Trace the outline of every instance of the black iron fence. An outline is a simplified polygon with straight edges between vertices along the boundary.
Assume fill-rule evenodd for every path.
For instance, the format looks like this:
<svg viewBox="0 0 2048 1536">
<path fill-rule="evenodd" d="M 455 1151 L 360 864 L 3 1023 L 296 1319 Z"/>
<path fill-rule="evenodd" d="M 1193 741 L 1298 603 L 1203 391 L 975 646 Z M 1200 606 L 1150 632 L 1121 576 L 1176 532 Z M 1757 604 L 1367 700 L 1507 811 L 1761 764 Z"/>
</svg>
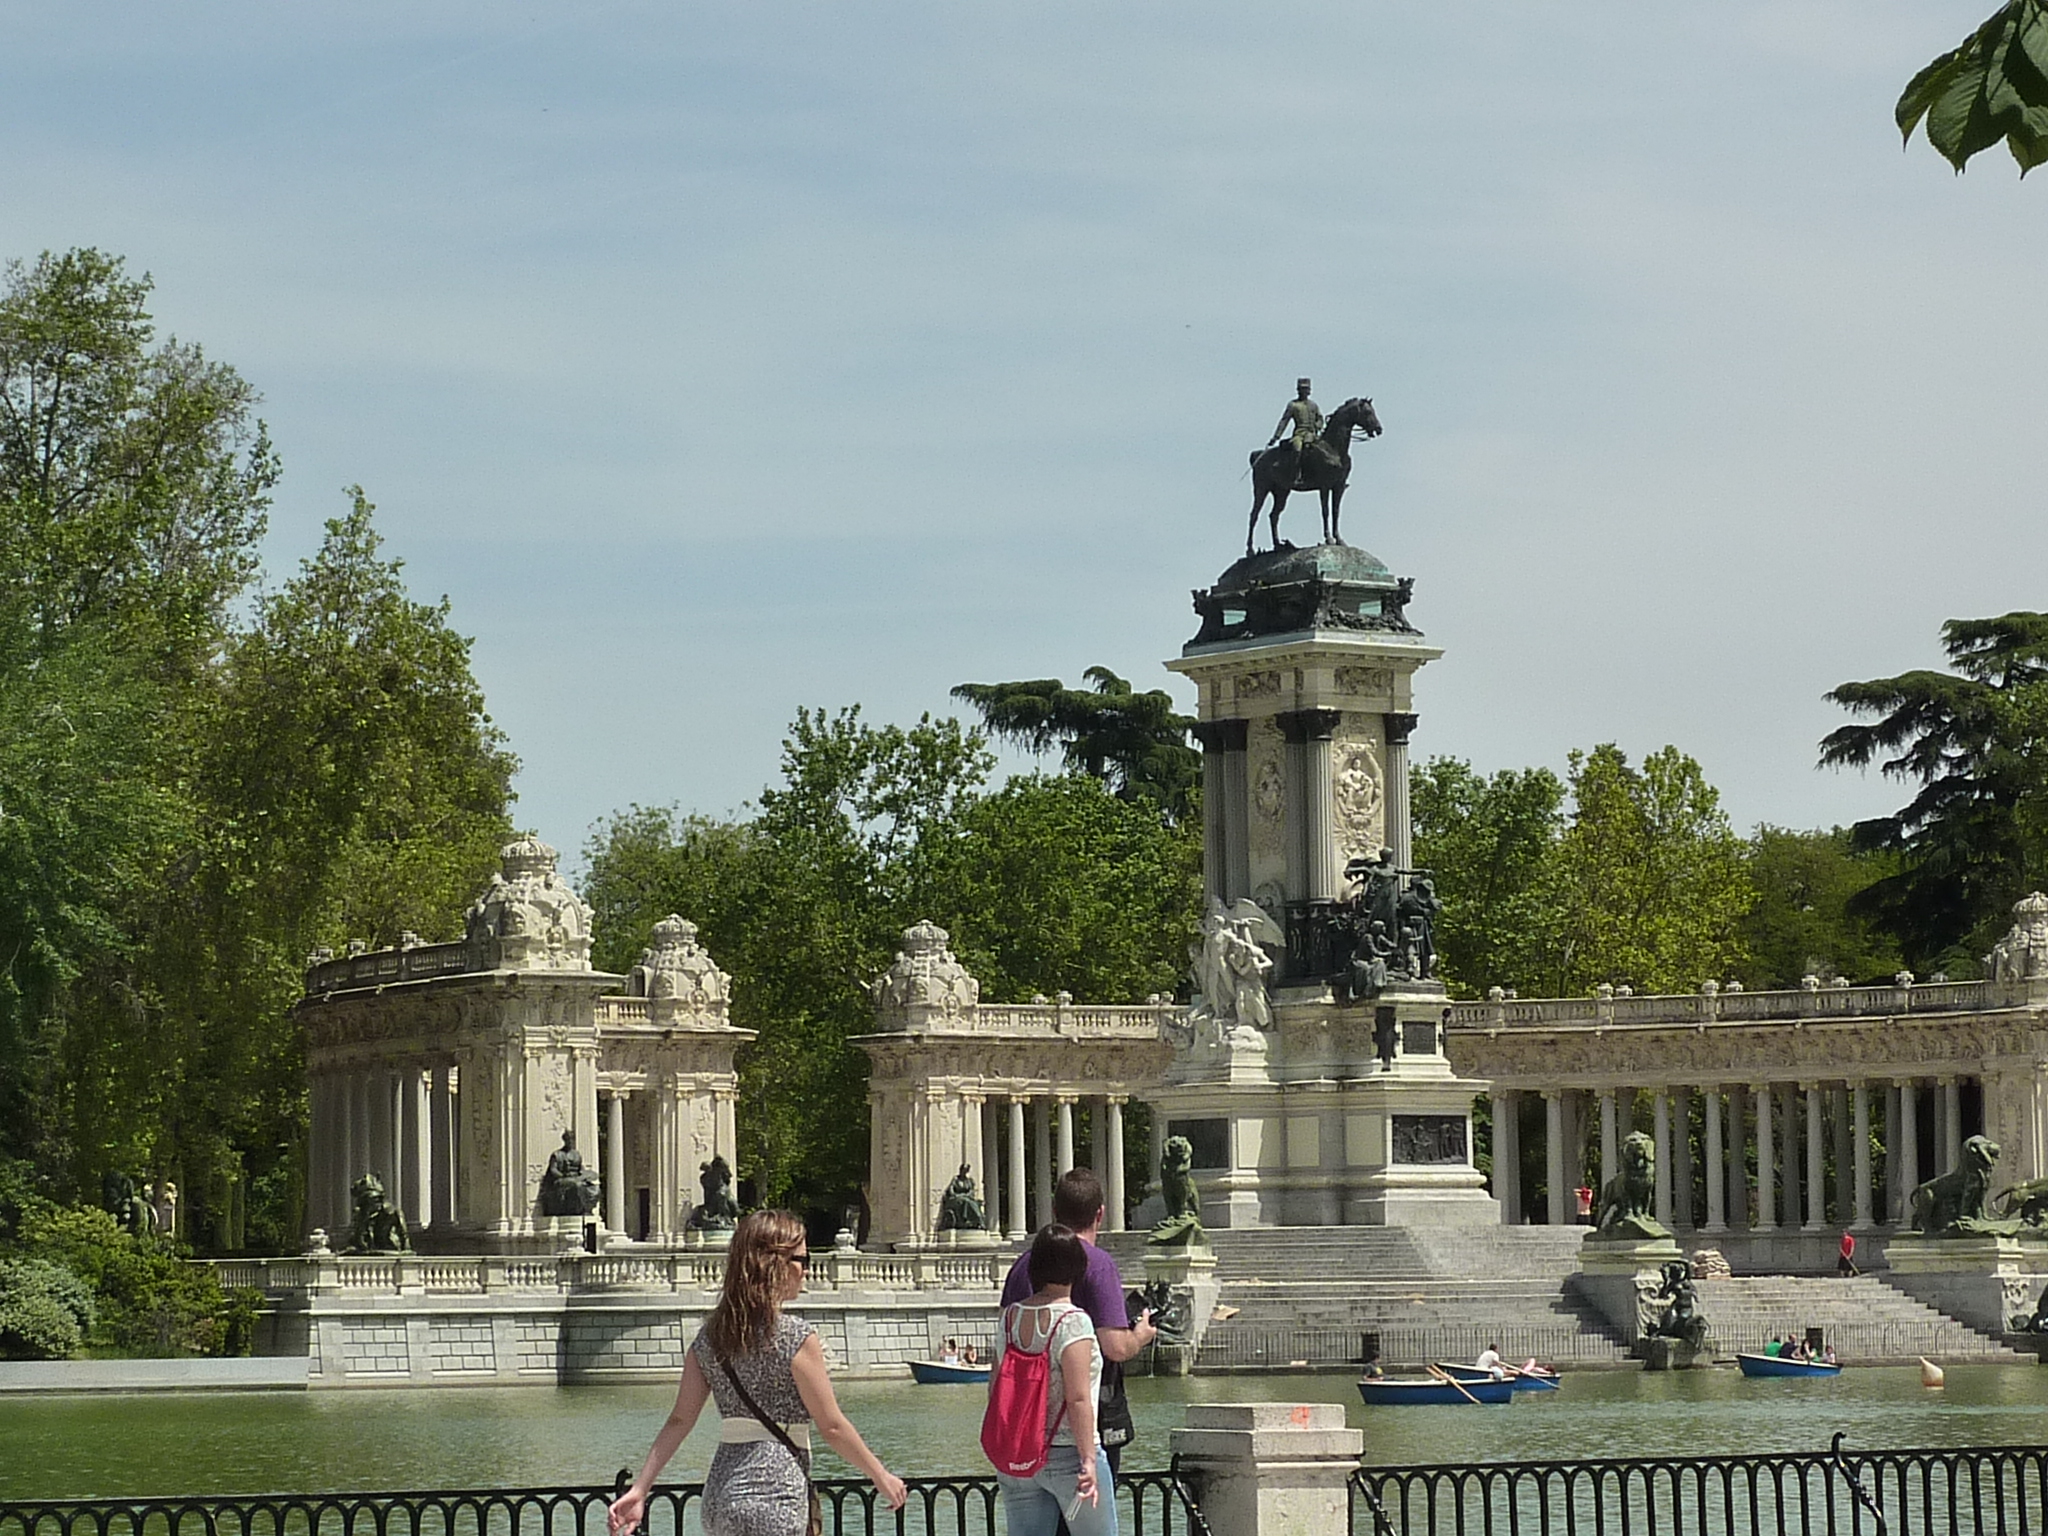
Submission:
<svg viewBox="0 0 2048 1536">
<path fill-rule="evenodd" d="M 610 1491 L 586 1488 L 452 1492 L 361 1493 L 0 1503 L 0 1536 L 605 1536 Z M 819 1479 L 826 1536 L 997 1536 L 1003 1529 L 999 1488 L 993 1476 L 908 1478 L 909 1500 L 900 1513 L 880 1504 L 865 1479 Z M 1209 1536 L 1186 1490 L 1171 1471 L 1125 1470 L 1116 1481 L 1119 1536 Z M 701 1483 L 658 1487 L 648 1502 L 646 1536 L 696 1536 L 701 1530 Z"/>
<path fill-rule="evenodd" d="M 1364 1468 L 1352 1479 L 1352 1525 L 1355 1536 L 2034 1536 L 2048 1528 L 2048 1447 L 1844 1452 L 1839 1434 L 1828 1452 L 1776 1455 Z"/>
</svg>

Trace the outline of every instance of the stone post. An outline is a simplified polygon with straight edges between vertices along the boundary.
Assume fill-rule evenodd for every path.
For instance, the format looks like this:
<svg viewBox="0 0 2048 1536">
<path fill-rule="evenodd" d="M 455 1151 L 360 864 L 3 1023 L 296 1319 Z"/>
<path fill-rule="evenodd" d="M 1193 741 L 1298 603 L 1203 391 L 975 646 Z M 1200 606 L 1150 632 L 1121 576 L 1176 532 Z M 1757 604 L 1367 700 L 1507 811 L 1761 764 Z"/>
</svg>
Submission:
<svg viewBox="0 0 2048 1536">
<path fill-rule="evenodd" d="M 1775 1194 L 1773 1134 L 1773 1091 L 1769 1084 L 1754 1085 L 1757 1149 L 1757 1210 L 1756 1225 L 1759 1230 L 1768 1231 L 1777 1225 Z"/>
<path fill-rule="evenodd" d="M 400 1130 L 398 1156 L 400 1190 L 395 1200 L 409 1222 L 423 1228 L 431 1227 L 432 1207 L 430 1190 L 431 1152 L 427 1139 L 431 1124 L 425 1100 L 425 1081 L 421 1067 L 411 1064 L 397 1074 Z"/>
<path fill-rule="evenodd" d="M 606 1097 L 606 1136 L 604 1189 L 607 1227 L 613 1234 L 622 1235 L 626 1232 L 625 1120 L 625 1095 L 614 1089 Z"/>
<path fill-rule="evenodd" d="M 1025 1099 L 1018 1095 L 1009 1102 L 1008 1180 L 1005 1204 L 1005 1218 L 1008 1223 L 1008 1237 L 1021 1241 L 1029 1232 L 1026 1198 Z"/>
<path fill-rule="evenodd" d="M 1276 1402 L 1189 1405 L 1185 1426 L 1170 1433 L 1171 1452 L 1214 1536 L 1320 1536 L 1352 1529 L 1348 1485 L 1362 1458 L 1363 1432 L 1346 1427 L 1343 1405 L 1332 1403 L 1295 1404 Z"/>
<path fill-rule="evenodd" d="M 1718 1084 L 1705 1086 L 1703 1109 L 1707 1215 L 1705 1232 L 1722 1233 L 1727 1228 L 1724 1183 L 1726 1168 L 1722 1140 L 1722 1094 Z"/>
<path fill-rule="evenodd" d="M 1057 1097 L 1057 1174 L 1062 1176 L 1075 1166 L 1074 1145 L 1074 1098 L 1064 1094 Z"/>
<path fill-rule="evenodd" d="M 1869 1154 L 1869 1104 L 1868 1085 L 1859 1080 L 1851 1086 L 1852 1117 L 1853 1121 L 1854 1205 L 1853 1226 L 1859 1230 L 1868 1230 L 1873 1224 L 1871 1169 Z"/>
<path fill-rule="evenodd" d="M 1806 1099 L 1807 1139 L 1806 1220 L 1803 1228 L 1809 1232 L 1826 1231 L 1825 1206 L 1824 1150 L 1821 1090 L 1818 1084 L 1806 1084 L 1805 1089 Z"/>
<path fill-rule="evenodd" d="M 1103 1101 L 1102 1110 L 1105 1127 L 1104 1167 L 1100 1170 L 1105 1186 L 1105 1229 L 1111 1231 L 1125 1231 L 1125 1189 L 1123 1107 L 1125 1100 L 1111 1095 Z"/>
<path fill-rule="evenodd" d="M 1945 1173 L 1952 1171 L 1961 1165 L 1961 1112 L 1959 1079 L 1950 1075 L 1939 1080 L 1942 1091 L 1942 1165 L 1939 1172 Z"/>
<path fill-rule="evenodd" d="M 1387 844 L 1393 851 L 1393 859 L 1397 868 L 1409 868 L 1412 860 L 1409 789 L 1408 744 L 1419 717 L 1412 713 L 1389 713 L 1383 716 L 1386 745 L 1386 774 L 1384 797 Z"/>
<path fill-rule="evenodd" d="M 1891 1149 L 1899 1171 L 1894 1223 L 1902 1228 L 1911 1222 L 1910 1199 L 1912 1191 L 1921 1182 L 1918 1157 L 1919 1143 L 1917 1116 L 1918 1085 L 1914 1080 L 1907 1079 L 1899 1081 L 1898 1147 Z"/>
<path fill-rule="evenodd" d="M 993 1199 L 993 1187 L 987 1173 L 983 1140 L 983 1102 L 979 1095 L 964 1095 L 962 1105 L 962 1161 L 966 1163 L 982 1197 L 985 1219 L 991 1232 L 999 1230 L 988 1210 Z"/>
</svg>

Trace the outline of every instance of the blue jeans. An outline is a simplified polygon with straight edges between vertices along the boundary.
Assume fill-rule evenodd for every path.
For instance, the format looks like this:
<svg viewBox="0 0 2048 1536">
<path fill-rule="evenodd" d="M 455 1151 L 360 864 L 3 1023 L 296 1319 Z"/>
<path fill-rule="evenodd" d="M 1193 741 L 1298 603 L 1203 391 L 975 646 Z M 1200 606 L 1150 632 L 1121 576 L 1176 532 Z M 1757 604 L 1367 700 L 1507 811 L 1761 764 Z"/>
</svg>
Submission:
<svg viewBox="0 0 2048 1536">
<path fill-rule="evenodd" d="M 1030 1479 L 998 1474 L 1009 1536 L 1056 1536 L 1062 1513 L 1074 1504 L 1080 1463 L 1077 1449 L 1069 1443 L 1050 1446 L 1046 1464 Z M 1093 1505 L 1083 1502 L 1068 1523 L 1072 1536 L 1116 1536 L 1117 1525 L 1112 1477 L 1106 1457 L 1099 1449 L 1096 1456 L 1097 1500 Z"/>
</svg>

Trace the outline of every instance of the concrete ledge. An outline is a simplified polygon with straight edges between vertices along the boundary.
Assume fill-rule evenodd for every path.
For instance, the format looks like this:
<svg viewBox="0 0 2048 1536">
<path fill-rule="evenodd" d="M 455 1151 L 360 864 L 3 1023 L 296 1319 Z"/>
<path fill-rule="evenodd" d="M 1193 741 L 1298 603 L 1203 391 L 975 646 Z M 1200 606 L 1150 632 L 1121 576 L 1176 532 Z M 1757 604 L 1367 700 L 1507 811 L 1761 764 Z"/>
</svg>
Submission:
<svg viewBox="0 0 2048 1536">
<path fill-rule="evenodd" d="M 0 1394 L 124 1392 L 212 1390 L 305 1390 L 308 1386 L 308 1359 L 264 1357 L 0 1362 Z"/>
</svg>

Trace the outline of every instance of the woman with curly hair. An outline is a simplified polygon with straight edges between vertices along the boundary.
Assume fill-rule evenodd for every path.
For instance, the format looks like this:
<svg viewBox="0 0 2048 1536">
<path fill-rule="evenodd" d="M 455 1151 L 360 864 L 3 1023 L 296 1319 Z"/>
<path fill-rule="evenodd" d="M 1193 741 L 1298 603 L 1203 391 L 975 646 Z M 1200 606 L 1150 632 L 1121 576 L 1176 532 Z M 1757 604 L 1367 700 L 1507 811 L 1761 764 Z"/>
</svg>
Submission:
<svg viewBox="0 0 2048 1536">
<path fill-rule="evenodd" d="M 816 1330 L 782 1310 L 801 1291 L 809 1255 L 804 1227 L 785 1211 L 761 1211 L 742 1219 L 728 1248 L 722 1295 L 689 1350 L 675 1405 L 657 1434 L 638 1477 L 608 1511 L 611 1536 L 627 1536 L 642 1523 L 653 1483 L 694 1426 L 708 1398 L 714 1399 L 722 1420 L 720 1440 L 704 1486 L 702 1519 L 705 1536 L 805 1536 L 809 1518 L 810 1429 L 814 1423 L 828 1445 L 868 1477 L 889 1509 L 905 1504 L 905 1485 L 874 1456 L 836 1402 Z"/>
</svg>

